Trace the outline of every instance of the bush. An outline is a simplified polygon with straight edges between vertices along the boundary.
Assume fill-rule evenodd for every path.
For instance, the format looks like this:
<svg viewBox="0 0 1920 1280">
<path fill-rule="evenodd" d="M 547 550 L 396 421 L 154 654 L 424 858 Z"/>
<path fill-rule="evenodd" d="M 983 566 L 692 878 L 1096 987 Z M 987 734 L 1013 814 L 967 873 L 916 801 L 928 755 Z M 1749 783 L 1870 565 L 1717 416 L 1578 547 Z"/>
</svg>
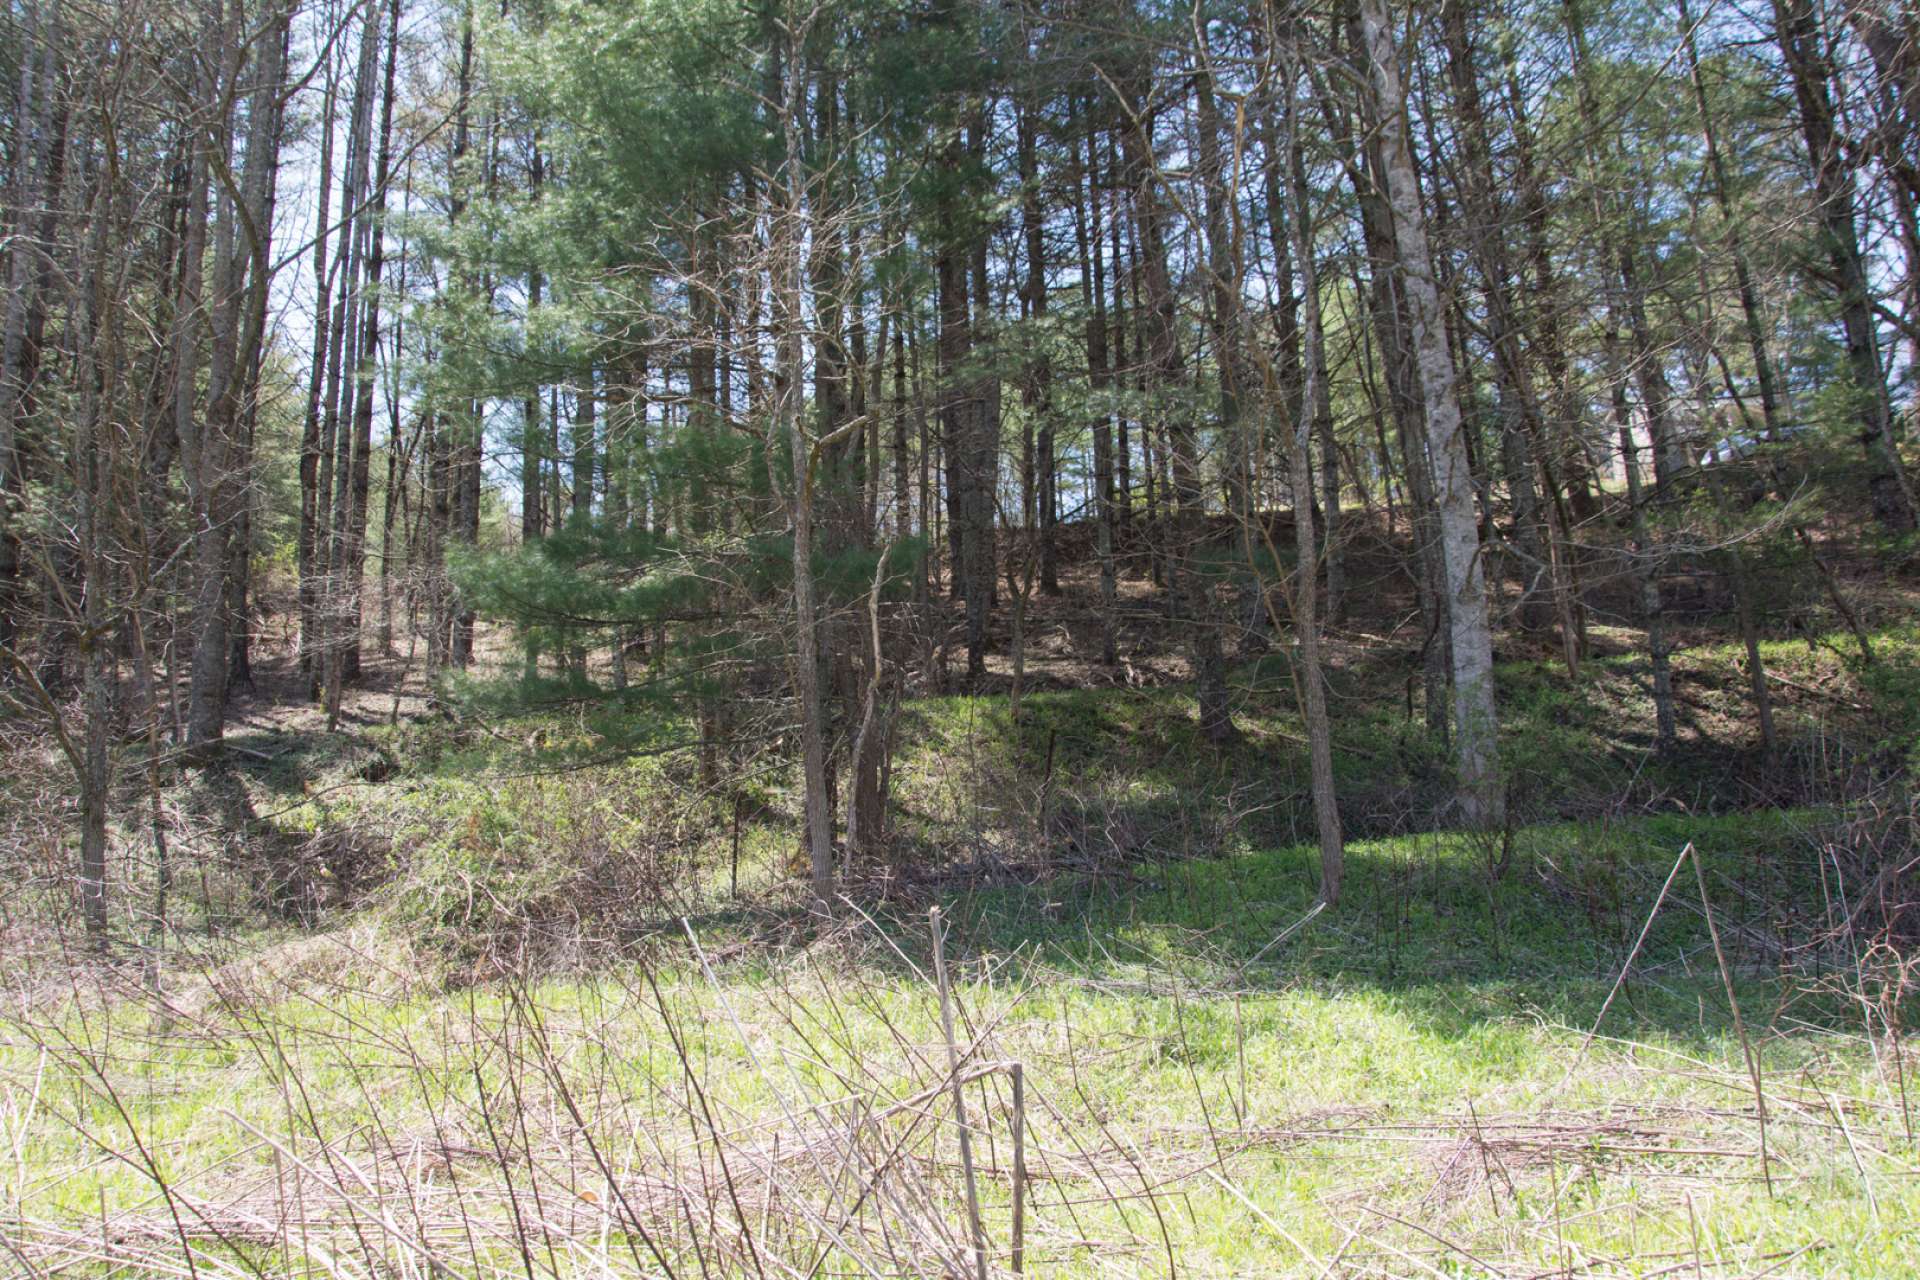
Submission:
<svg viewBox="0 0 1920 1280">
<path fill-rule="evenodd" d="M 395 819 L 391 876 L 374 900 L 394 925 L 479 978 L 498 969 L 576 969 L 603 959 L 613 950 L 695 908 L 699 899 L 702 856 L 721 829 L 706 798 L 684 794 L 652 768 L 610 766 L 566 774 L 514 778 L 490 784 L 438 780 L 407 794 Z"/>
</svg>

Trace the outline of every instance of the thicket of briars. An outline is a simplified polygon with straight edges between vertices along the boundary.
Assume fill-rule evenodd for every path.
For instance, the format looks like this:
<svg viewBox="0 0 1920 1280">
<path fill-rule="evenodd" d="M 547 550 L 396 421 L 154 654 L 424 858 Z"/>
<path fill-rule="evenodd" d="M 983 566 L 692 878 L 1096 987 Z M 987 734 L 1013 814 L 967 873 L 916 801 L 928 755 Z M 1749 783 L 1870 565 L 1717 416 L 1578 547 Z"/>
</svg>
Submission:
<svg viewBox="0 0 1920 1280">
<path fill-rule="evenodd" d="M 1242 0 L 5 0 L 0 19 L 0 953 L 10 966 L 0 1027 L 1 1244 L 27 1275 L 1163 1274 L 1894 1274 L 1911 1267 L 1915 1159 L 1906 1051 L 1920 878 L 1911 775 L 1920 751 L 1914 430 L 1920 385 L 1920 16 L 1895 0 Z"/>
</svg>

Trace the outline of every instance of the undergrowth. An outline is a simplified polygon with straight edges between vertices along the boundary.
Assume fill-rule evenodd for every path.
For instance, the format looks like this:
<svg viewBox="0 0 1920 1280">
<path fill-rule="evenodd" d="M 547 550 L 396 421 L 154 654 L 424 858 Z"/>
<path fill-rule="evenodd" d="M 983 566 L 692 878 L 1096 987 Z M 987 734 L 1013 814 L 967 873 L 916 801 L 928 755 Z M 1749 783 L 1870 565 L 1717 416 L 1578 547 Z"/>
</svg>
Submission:
<svg viewBox="0 0 1920 1280">
<path fill-rule="evenodd" d="M 1336 770 L 1350 836 L 1348 895 L 1318 913 L 1303 748 L 1283 655 L 1237 671 L 1236 746 L 1203 748 L 1185 689 L 1031 690 L 1016 717 L 1001 697 L 916 698 L 901 710 L 888 864 L 850 867 L 837 923 L 810 921 L 792 885 L 798 815 L 790 772 L 756 764 L 713 774 L 691 752 L 634 752 L 631 737 L 556 711 L 494 723 L 428 718 L 335 735 L 264 731 L 243 739 L 240 765 L 160 797 L 193 833 L 164 932 L 129 907 L 120 950 L 16 967 L 0 1029 L 0 1239 L 24 1275 L 334 1276 L 972 1274 L 977 1239 L 996 1275 L 1013 1270 L 1015 1181 L 1020 1181 L 1023 1271 L 1051 1275 L 1920 1275 L 1910 1052 L 1912 803 L 1898 781 L 1915 748 L 1916 639 L 1889 631 L 1866 664 L 1845 637 L 1766 649 L 1780 685 L 1781 752 L 1764 759 L 1743 710 L 1734 647 L 1694 647 L 1676 654 L 1686 752 L 1663 759 L 1646 736 L 1646 672 L 1632 653 L 1596 659 L 1575 683 L 1548 660 L 1512 655 L 1499 672 L 1514 829 L 1476 838 L 1438 830 L 1447 772 L 1412 703 L 1383 695 L 1390 672 L 1335 662 Z M 123 902 L 151 902 L 155 884 L 129 828 L 115 870 Z M 928 907 L 939 907 L 953 983 L 943 1002 Z M 21 914 L 58 891 L 35 872 L 7 900 Z M 53 842 L 57 811 L 8 820 Z"/>
</svg>

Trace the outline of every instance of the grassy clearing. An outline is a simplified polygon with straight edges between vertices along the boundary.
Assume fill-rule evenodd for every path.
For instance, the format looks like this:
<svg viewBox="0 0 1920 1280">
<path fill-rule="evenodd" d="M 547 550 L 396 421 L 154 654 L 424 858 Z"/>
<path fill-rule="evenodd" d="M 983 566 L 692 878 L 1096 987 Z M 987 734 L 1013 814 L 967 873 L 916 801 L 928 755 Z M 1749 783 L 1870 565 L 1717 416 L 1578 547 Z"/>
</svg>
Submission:
<svg viewBox="0 0 1920 1280">
<path fill-rule="evenodd" d="M 1019 1061 L 1024 1071 L 1028 1185 L 1025 1269 L 1041 1275 L 1918 1275 L 1920 1200 L 1895 1042 L 1838 986 L 1781 977 L 1775 943 L 1787 927 L 1746 902 L 1817 901 L 1819 813 L 1556 826 L 1521 832 L 1506 879 L 1490 887 L 1481 850 L 1453 837 L 1404 837 L 1357 844 L 1354 900 L 1263 951 L 1311 902 L 1311 853 L 1293 847 L 1005 887 L 948 901 L 960 1042 L 969 1067 Z M 576 980 L 496 979 L 450 992 L 396 935 L 367 926 L 288 942 L 153 992 L 103 976 L 99 986 L 9 1018 L 0 1070 L 10 1248 L 29 1273 L 207 1275 L 599 1275 L 966 1274 L 970 1231 L 924 919 L 858 920 L 823 938 L 747 941 L 738 917 L 695 921 L 708 964 L 664 938 Z M 1660 912 L 1629 982 L 1584 1055 L 1581 1043 L 1683 841 L 1699 846 L 1767 1092 L 1771 1195 L 1763 1181 L 1755 1100 L 1690 876 Z M 967 1086 L 981 1218 L 996 1274 L 1010 1270 L 1010 1080 L 994 1072 Z"/>
<path fill-rule="evenodd" d="M 905 868 L 851 867 L 858 910 L 823 932 L 792 910 L 793 779 L 753 767 L 712 788 L 685 754 L 621 755 L 630 742 L 574 715 L 529 714 L 480 726 L 427 720 L 330 735 L 269 727 L 239 740 L 247 766 L 169 795 L 199 841 L 177 855 L 214 876 L 177 891 L 168 965 L 78 963 L 20 962 L 0 1029 L 0 1237 L 9 1269 L 44 1276 L 971 1275 L 974 1245 L 925 907 L 943 909 L 982 1232 L 994 1274 L 1013 1270 L 1013 1063 L 1022 1068 L 1025 1272 L 1054 1275 L 1917 1276 L 1919 1201 L 1898 956 L 1865 953 L 1848 928 L 1867 846 L 1906 847 L 1913 815 L 1835 804 L 1849 777 L 1895 771 L 1911 753 L 1920 639 L 1876 632 L 1879 663 L 1863 669 L 1842 639 L 1768 647 L 1788 750 L 1760 764 L 1729 645 L 1676 654 L 1686 750 L 1671 761 L 1651 754 L 1644 666 L 1633 652 L 1598 658 L 1574 684 L 1552 662 L 1516 655 L 1501 666 L 1504 744 L 1522 826 L 1504 840 L 1433 834 L 1447 772 L 1385 666 L 1358 652 L 1336 670 L 1337 768 L 1350 833 L 1348 898 L 1316 918 L 1303 750 L 1283 657 L 1239 669 L 1236 748 L 1203 749 L 1182 688 L 1033 690 L 1016 718 L 1002 697 L 919 698 L 902 709 L 892 812 Z M 1615 1000 L 1606 1003 L 1682 846 L 1696 847 L 1767 1104 L 1767 1141 L 1691 866 L 1682 867 Z M 131 913 L 152 894 L 131 830 L 113 876 Z M 64 883 L 50 870 L 26 891 L 58 906 Z"/>
</svg>

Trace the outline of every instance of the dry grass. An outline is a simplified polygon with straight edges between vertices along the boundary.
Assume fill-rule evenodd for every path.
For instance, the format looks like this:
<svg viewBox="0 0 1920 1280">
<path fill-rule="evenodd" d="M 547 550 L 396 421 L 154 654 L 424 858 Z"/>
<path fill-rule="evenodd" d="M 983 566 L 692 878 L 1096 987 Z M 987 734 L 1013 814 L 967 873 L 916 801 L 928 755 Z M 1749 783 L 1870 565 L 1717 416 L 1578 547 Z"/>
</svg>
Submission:
<svg viewBox="0 0 1920 1280">
<path fill-rule="evenodd" d="M 404 945 L 364 929 L 309 940 L 155 985 L 132 973 L 77 968 L 70 998 L 10 1016 L 0 1078 L 7 1253 L 23 1275 L 260 1276 L 975 1276 L 972 1221 L 952 1089 L 964 1087 L 986 1270 L 1013 1273 L 1014 1134 L 1024 1138 L 1023 1271 L 1061 1275 L 1586 1276 L 1857 1274 L 1863 1258 L 1905 1275 L 1917 1176 L 1883 1036 L 1775 1032 L 1765 1047 L 1775 1198 L 1764 1189 L 1753 1094 L 1731 1041 L 1600 1030 L 1505 1021 L 1476 1031 L 1422 1025 L 1388 1000 L 1255 984 L 1201 990 L 1169 975 L 1155 989 L 1037 963 L 1032 953 L 956 950 L 953 1058 L 944 1041 L 927 933 L 850 918 L 806 947 L 776 953 L 735 946 L 717 961 L 694 939 L 566 984 L 499 972 L 486 986 L 449 994 L 430 983 Z M 1013 1106 L 1012 1065 L 1023 1074 L 1023 1106 Z"/>
</svg>

